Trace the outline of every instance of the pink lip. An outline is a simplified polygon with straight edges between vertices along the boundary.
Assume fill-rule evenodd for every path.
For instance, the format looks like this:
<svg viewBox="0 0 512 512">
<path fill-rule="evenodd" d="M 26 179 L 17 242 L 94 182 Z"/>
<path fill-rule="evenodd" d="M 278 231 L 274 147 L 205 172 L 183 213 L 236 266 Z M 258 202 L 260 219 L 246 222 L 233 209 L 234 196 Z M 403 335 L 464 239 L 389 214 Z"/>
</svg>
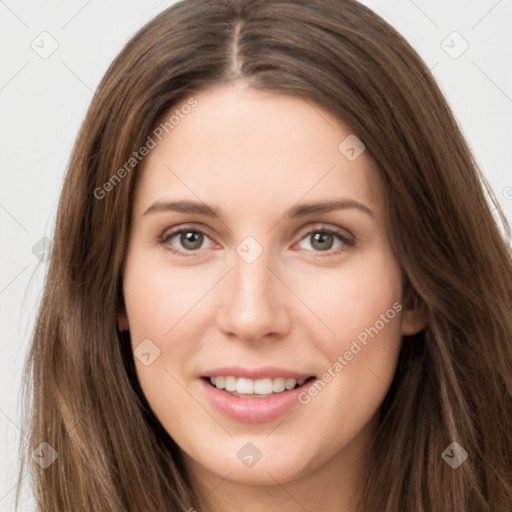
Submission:
<svg viewBox="0 0 512 512">
<path fill-rule="evenodd" d="M 265 398 L 244 398 L 235 396 L 225 391 L 212 386 L 207 379 L 201 377 L 200 381 L 203 389 L 208 399 L 217 410 L 226 416 L 236 421 L 248 423 L 257 423 L 271 421 L 276 419 L 284 415 L 294 407 L 299 405 L 298 395 L 304 392 L 309 386 L 315 383 L 317 379 L 312 379 L 301 386 L 295 389 L 283 392 L 273 396 Z M 229 373 L 219 372 L 219 375 L 230 375 Z"/>
<path fill-rule="evenodd" d="M 297 380 L 304 378 L 306 379 L 314 375 L 312 374 L 302 374 L 297 372 L 275 367 L 267 367 L 256 369 L 248 369 L 237 367 L 225 367 L 213 369 L 204 374 L 203 377 L 230 376 L 250 378 L 250 379 L 254 380 L 266 378 L 293 378 Z"/>
</svg>

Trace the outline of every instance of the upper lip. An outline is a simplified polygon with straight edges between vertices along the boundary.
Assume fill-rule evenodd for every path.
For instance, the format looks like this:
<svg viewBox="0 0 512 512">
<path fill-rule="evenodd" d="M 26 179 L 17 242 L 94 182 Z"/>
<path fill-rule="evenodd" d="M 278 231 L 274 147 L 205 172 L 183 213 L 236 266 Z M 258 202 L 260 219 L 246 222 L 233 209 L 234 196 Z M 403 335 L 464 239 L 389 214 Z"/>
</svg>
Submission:
<svg viewBox="0 0 512 512">
<path fill-rule="evenodd" d="M 252 369 L 232 366 L 233 367 L 228 367 L 216 368 L 208 371 L 202 376 L 205 377 L 230 376 L 248 378 L 254 380 L 268 378 L 272 379 L 282 377 L 282 378 L 299 379 L 306 379 L 313 376 L 312 372 L 308 374 L 286 369 L 274 367 L 264 367 Z"/>
</svg>

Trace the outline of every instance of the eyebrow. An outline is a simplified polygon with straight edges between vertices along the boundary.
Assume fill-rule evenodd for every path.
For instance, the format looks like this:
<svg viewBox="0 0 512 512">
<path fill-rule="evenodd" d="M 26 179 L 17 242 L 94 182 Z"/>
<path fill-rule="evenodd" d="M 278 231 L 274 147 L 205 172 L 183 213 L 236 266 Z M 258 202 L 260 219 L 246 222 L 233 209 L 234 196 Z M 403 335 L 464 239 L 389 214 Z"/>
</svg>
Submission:
<svg viewBox="0 0 512 512">
<path fill-rule="evenodd" d="M 313 214 L 325 213 L 341 209 L 357 209 L 367 214 L 374 219 L 374 212 L 365 205 L 357 201 L 350 199 L 340 199 L 323 202 L 313 203 L 306 203 L 295 206 L 286 213 L 285 217 L 292 218 L 301 217 Z M 145 215 L 153 212 L 168 211 L 174 211 L 184 213 L 191 213 L 203 215 L 209 217 L 221 217 L 217 208 L 213 208 L 204 203 L 189 201 L 168 201 L 164 202 L 156 201 L 142 214 Z"/>
</svg>

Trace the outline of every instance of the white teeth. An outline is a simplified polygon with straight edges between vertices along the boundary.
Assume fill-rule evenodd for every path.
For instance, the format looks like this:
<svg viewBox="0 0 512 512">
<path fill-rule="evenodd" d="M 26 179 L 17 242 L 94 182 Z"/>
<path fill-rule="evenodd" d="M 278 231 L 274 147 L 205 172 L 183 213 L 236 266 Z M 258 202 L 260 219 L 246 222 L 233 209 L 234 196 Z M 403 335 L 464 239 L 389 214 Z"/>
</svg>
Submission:
<svg viewBox="0 0 512 512">
<path fill-rule="evenodd" d="M 224 389 L 229 392 L 246 395 L 268 395 L 294 389 L 297 385 L 301 386 L 307 379 L 303 378 L 298 380 L 294 379 L 276 378 L 273 379 L 269 378 L 259 379 L 255 380 L 241 377 L 227 376 L 218 376 L 214 377 L 210 377 L 210 382 L 218 389 Z"/>
<path fill-rule="evenodd" d="M 288 391 L 289 390 L 293 389 L 296 385 L 296 379 L 286 379 L 285 383 L 285 387 Z"/>
<path fill-rule="evenodd" d="M 254 393 L 262 395 L 263 394 L 271 394 L 273 391 L 273 384 L 272 379 L 268 378 L 264 378 L 266 379 L 262 379 L 254 381 Z"/>
<path fill-rule="evenodd" d="M 256 382 L 251 379 L 245 378 L 238 378 L 236 382 L 236 392 L 242 394 L 253 394 L 254 392 L 254 383 Z"/>
<path fill-rule="evenodd" d="M 285 389 L 285 379 L 283 378 L 275 378 L 277 379 L 273 379 L 273 391 L 277 393 L 279 392 L 283 392 Z"/>
<path fill-rule="evenodd" d="M 226 390 L 231 392 L 236 391 L 237 386 L 236 379 L 235 377 L 229 376 L 227 377 L 225 377 L 225 386 L 224 386 Z"/>
</svg>

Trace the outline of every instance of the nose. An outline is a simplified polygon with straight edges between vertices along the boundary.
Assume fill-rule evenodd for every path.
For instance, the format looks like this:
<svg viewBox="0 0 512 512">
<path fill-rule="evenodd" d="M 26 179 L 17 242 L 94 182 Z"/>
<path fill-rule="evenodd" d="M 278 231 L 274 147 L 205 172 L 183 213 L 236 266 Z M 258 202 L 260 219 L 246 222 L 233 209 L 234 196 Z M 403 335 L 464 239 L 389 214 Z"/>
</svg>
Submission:
<svg viewBox="0 0 512 512">
<path fill-rule="evenodd" d="M 268 255 L 268 251 L 264 251 L 253 263 L 248 263 L 236 253 L 233 254 L 233 268 L 226 278 L 223 283 L 222 304 L 219 310 L 217 321 L 219 329 L 227 336 L 234 337 L 247 341 L 254 341 L 266 338 L 276 339 L 284 336 L 289 332 L 291 324 L 289 312 L 290 294 L 286 287 L 276 276 L 275 266 Z"/>
</svg>

